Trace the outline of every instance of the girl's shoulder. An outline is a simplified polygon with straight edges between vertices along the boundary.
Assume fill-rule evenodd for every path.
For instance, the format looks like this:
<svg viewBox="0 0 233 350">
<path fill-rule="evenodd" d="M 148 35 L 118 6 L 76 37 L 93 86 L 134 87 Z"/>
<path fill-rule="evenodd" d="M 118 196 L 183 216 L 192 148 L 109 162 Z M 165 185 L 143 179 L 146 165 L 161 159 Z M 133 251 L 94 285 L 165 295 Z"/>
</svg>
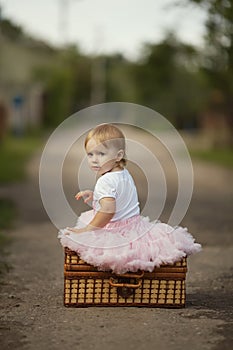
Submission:
<svg viewBox="0 0 233 350">
<path fill-rule="evenodd" d="M 130 176 L 130 175 L 127 169 L 124 168 L 123 170 L 110 172 L 106 173 L 105 174 L 101 176 L 101 178 L 106 179 L 120 179 L 124 177 Z"/>
<path fill-rule="evenodd" d="M 105 183 L 114 183 L 120 181 L 122 178 L 130 176 L 127 170 L 124 168 L 123 170 L 119 171 L 112 172 L 108 172 L 103 175 L 97 180 L 96 184 Z"/>
</svg>

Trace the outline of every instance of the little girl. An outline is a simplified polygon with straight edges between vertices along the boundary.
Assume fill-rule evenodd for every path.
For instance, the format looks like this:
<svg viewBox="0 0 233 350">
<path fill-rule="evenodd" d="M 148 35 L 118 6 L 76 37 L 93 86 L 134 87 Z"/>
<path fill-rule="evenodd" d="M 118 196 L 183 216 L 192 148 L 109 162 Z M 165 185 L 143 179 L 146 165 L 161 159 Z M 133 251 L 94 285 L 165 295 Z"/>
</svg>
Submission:
<svg viewBox="0 0 233 350">
<path fill-rule="evenodd" d="M 152 222 L 146 217 L 141 216 L 136 188 L 132 178 L 125 166 L 125 138 L 120 129 L 111 124 L 101 124 L 90 131 L 85 140 L 85 148 L 90 168 L 96 173 L 98 178 L 93 192 L 89 190 L 79 192 L 76 196 L 76 200 L 83 198 L 85 203 L 91 200 L 93 209 L 83 213 L 78 219 L 77 224 L 73 229 L 69 227 L 59 231 L 59 237 L 62 245 L 78 253 L 83 260 L 97 267 L 101 270 L 111 270 L 117 273 L 123 273 L 129 271 L 135 272 L 139 270 L 152 271 L 154 267 L 163 264 L 171 264 L 186 256 L 201 250 L 201 245 L 196 243 L 191 235 L 185 228 L 179 227 L 173 228 L 167 224 L 156 221 Z"/>
</svg>

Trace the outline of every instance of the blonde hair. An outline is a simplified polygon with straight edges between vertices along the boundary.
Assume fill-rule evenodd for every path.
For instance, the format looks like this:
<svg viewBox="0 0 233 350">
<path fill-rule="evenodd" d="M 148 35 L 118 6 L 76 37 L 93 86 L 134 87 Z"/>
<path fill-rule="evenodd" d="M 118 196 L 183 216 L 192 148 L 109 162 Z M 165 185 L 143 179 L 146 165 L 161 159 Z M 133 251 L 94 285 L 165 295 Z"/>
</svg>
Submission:
<svg viewBox="0 0 233 350">
<path fill-rule="evenodd" d="M 86 148 L 88 141 L 92 138 L 94 138 L 97 143 L 101 143 L 102 144 L 107 148 L 108 148 L 109 142 L 105 142 L 111 140 L 110 144 L 119 150 L 123 150 L 124 152 L 124 157 L 117 163 L 122 167 L 126 166 L 125 147 L 125 137 L 121 130 L 113 124 L 109 124 L 105 123 L 106 124 L 101 124 L 90 130 L 86 137 L 84 142 L 85 148 Z"/>
</svg>

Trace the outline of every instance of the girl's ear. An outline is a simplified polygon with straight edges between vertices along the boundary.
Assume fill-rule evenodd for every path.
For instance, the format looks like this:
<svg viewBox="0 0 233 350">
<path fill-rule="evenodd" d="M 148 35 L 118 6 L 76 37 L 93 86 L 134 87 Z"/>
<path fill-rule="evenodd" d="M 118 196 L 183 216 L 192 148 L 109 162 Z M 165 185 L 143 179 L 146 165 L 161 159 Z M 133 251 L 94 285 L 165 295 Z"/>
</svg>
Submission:
<svg viewBox="0 0 233 350">
<path fill-rule="evenodd" d="M 124 150 L 119 150 L 117 153 L 117 161 L 120 161 L 124 156 Z"/>
</svg>

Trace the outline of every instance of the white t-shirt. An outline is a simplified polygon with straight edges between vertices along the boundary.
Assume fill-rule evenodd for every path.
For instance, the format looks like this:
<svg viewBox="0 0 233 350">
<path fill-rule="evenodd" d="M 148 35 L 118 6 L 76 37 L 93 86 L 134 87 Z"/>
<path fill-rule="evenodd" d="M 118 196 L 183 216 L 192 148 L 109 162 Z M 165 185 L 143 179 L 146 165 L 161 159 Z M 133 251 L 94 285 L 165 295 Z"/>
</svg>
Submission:
<svg viewBox="0 0 233 350">
<path fill-rule="evenodd" d="M 138 198 L 136 187 L 132 177 L 129 173 L 127 169 L 122 169 L 124 170 L 113 172 L 109 172 L 101 176 L 97 181 L 94 189 L 93 200 L 93 208 L 95 211 L 99 211 L 100 207 L 99 201 L 105 197 L 113 197 L 116 201 L 116 211 L 111 221 L 111 222 L 129 218 L 136 215 L 140 213 Z"/>
</svg>

